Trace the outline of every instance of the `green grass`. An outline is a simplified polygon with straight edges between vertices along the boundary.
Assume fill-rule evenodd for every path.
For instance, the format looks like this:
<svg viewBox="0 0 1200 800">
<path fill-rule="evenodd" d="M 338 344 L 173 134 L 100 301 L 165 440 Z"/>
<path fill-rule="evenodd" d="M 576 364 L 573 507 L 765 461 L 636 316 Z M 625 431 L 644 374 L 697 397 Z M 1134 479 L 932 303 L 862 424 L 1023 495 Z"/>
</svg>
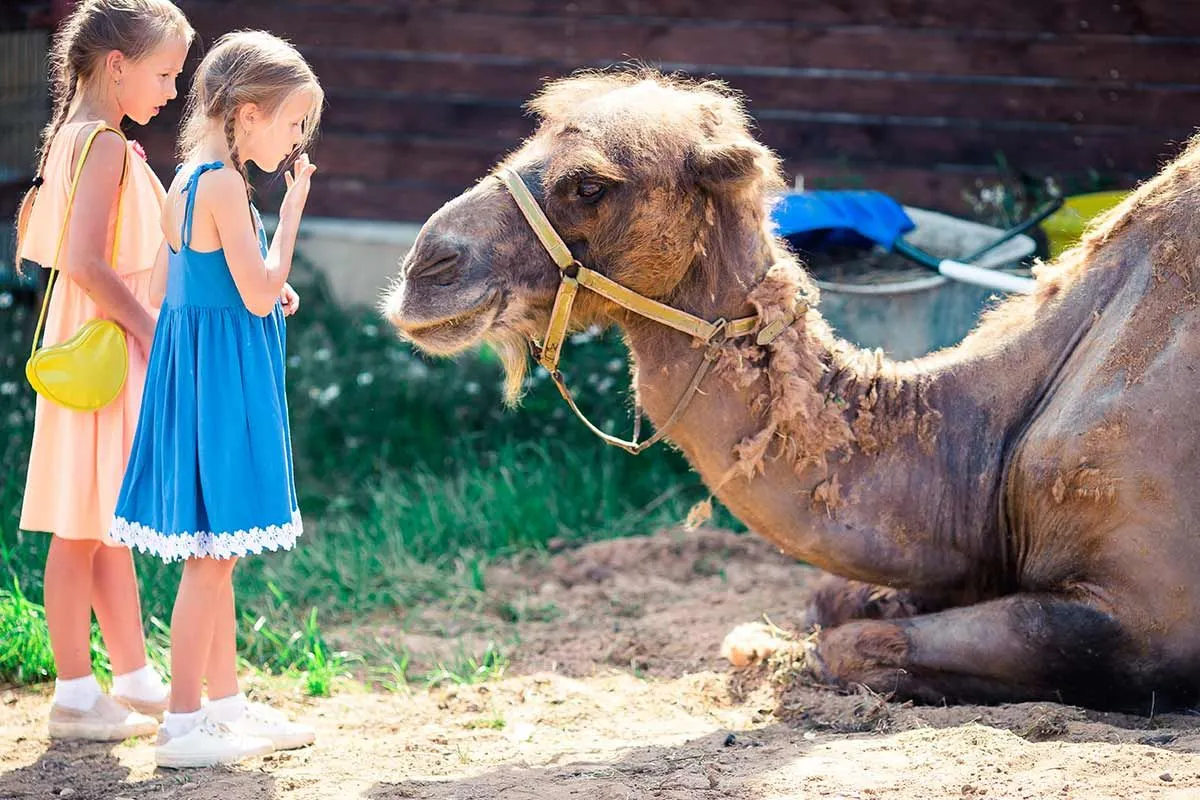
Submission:
<svg viewBox="0 0 1200 800">
<path fill-rule="evenodd" d="M 299 678 L 306 694 L 313 696 L 329 696 L 335 679 L 350 677 L 349 666 L 359 658 L 355 655 L 343 652 L 333 652 L 325 641 L 318 624 L 318 610 L 314 607 L 309 612 L 300 629 L 289 633 L 273 628 L 263 616 L 252 620 L 244 614 L 243 637 L 239 654 L 249 665 L 257 666 L 275 674 L 289 675 Z"/>
<path fill-rule="evenodd" d="M 431 687 L 445 684 L 466 685 L 480 683 L 502 676 L 509 663 L 507 658 L 494 643 L 489 643 L 482 654 L 478 656 L 461 652 L 454 661 L 438 664 L 424 679 L 427 686 Z"/>
<path fill-rule="evenodd" d="M 22 592 L 18 583 L 14 579 L 11 589 L 0 590 L 0 655 L 0 682 L 31 683 L 50 679 L 54 674 L 54 662 L 45 622 L 44 610 L 41 606 L 30 601 Z"/>
<path fill-rule="evenodd" d="M 239 651 L 248 666 L 298 677 L 311 694 L 327 694 L 338 677 L 356 667 L 398 689 L 423 676 L 409 676 L 407 654 L 378 650 L 366 664 L 353 654 L 330 651 L 318 623 L 344 623 L 382 609 L 400 614 L 430 603 L 483 604 L 487 593 L 485 570 L 490 560 L 545 547 L 553 540 L 576 542 L 646 532 L 682 521 L 691 505 L 707 495 L 680 455 L 664 447 L 634 458 L 595 439 L 573 418 L 543 371 L 531 374 L 523 407 L 509 411 L 501 401 L 503 377 L 495 357 L 486 350 L 456 361 L 430 361 L 396 338 L 372 310 L 338 308 L 316 270 L 302 266 L 293 273 L 304 307 L 289 324 L 288 390 L 297 486 L 306 531 L 295 551 L 244 559 L 234 573 L 240 617 Z M 33 320 L 30 308 L 9 302 L 0 291 L 0 588 L 0 616 L 0 681 L 30 682 L 52 678 L 53 670 L 41 609 L 42 573 L 49 536 L 17 529 L 33 419 L 34 396 L 22 376 Z M 604 428 L 629 430 L 625 348 L 616 335 L 589 332 L 572 337 L 563 364 L 582 404 Z M 137 556 L 151 659 L 166 667 L 167 626 L 181 567 Z M 506 662 L 497 649 L 437 667 L 436 682 L 467 682 L 499 674 Z M 98 637 L 94 637 L 96 662 L 102 673 L 108 664 Z M 555 615 L 551 609 L 510 609 L 511 614 Z"/>
</svg>

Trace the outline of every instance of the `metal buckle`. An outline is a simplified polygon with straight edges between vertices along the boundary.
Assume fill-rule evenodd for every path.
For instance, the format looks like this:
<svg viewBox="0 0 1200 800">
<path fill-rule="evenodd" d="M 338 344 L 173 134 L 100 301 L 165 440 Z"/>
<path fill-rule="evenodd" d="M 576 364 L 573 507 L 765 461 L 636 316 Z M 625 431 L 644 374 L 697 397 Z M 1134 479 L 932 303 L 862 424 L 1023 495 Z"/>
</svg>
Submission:
<svg viewBox="0 0 1200 800">
<path fill-rule="evenodd" d="M 712 331 L 706 339 L 706 343 L 712 345 L 719 345 L 724 343 L 728 338 L 728 321 L 724 318 L 720 318 L 711 324 L 714 326 Z"/>
</svg>

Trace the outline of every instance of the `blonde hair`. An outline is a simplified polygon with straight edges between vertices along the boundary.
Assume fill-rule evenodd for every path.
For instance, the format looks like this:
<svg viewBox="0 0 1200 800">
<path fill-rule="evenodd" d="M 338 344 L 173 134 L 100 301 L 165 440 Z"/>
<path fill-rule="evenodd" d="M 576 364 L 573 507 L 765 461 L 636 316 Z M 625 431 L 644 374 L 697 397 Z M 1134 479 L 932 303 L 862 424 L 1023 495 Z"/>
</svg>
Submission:
<svg viewBox="0 0 1200 800">
<path fill-rule="evenodd" d="M 201 146 L 213 121 L 221 122 L 233 165 L 245 178 L 248 194 L 253 190 L 246 168 L 238 153 L 235 135 L 236 111 L 245 104 L 254 104 L 267 114 L 274 114 L 285 101 L 297 91 L 306 90 L 313 92 L 313 103 L 303 123 L 303 138 L 296 152 L 302 152 L 315 138 L 323 105 L 324 93 L 316 76 L 306 61 L 290 43 L 265 31 L 237 31 L 223 35 L 204 58 L 193 79 L 180 139 L 180 156 L 187 161 Z"/>
<path fill-rule="evenodd" d="M 17 219 L 17 241 L 18 251 L 27 227 L 29 214 L 43 179 L 42 175 L 53 139 L 69 116 L 72 105 L 88 81 L 94 79 L 106 53 L 115 50 L 134 62 L 150 54 L 172 35 L 182 37 L 190 46 L 194 31 L 182 11 L 168 0 L 81 0 L 65 20 L 53 40 L 49 58 L 49 72 L 53 102 L 51 118 L 43 132 L 34 183 L 21 202 Z"/>
</svg>

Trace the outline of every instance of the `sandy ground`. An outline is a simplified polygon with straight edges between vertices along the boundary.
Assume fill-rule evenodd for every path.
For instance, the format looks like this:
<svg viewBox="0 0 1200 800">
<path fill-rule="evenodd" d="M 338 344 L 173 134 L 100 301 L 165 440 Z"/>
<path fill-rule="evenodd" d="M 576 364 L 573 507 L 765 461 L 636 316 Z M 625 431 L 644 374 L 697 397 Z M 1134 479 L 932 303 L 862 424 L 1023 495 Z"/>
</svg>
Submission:
<svg viewBox="0 0 1200 800">
<path fill-rule="evenodd" d="M 582 798 L 594 800 L 649 798 L 1087 798 L 1200 798 L 1200 715 L 1161 715 L 1151 719 L 1093 712 L 1054 704 L 936 708 L 893 703 L 867 693 L 847 694 L 769 681 L 764 670 L 735 673 L 717 658 L 720 642 L 731 627 L 766 615 L 784 627 L 797 617 L 811 572 L 778 556 L 758 538 L 705 531 L 599 543 L 543 561 L 492 568 L 486 608 L 440 607 L 396 619 L 374 618 L 331 634 L 344 647 L 373 642 L 410 650 L 418 667 L 497 641 L 512 659 L 503 677 L 482 684 L 372 692 L 348 681 L 332 699 L 304 699 L 291 684 L 250 683 L 250 693 L 277 703 L 319 729 L 315 747 L 277 754 L 234 768 L 179 772 L 156 770 L 147 740 L 115 744 L 52 743 L 44 737 L 47 689 L 0 691 L 0 798 L 221 798 L 233 800 L 284 798 Z"/>
</svg>

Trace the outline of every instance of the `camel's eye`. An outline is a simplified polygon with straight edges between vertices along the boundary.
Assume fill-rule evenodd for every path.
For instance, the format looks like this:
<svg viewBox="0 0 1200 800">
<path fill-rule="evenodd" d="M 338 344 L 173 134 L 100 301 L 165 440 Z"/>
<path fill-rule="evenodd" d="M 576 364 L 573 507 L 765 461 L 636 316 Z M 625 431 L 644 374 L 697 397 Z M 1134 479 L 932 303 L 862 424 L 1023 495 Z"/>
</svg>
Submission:
<svg viewBox="0 0 1200 800">
<path fill-rule="evenodd" d="M 582 199 L 588 202 L 595 202 L 602 197 L 606 189 L 605 185 L 593 179 L 585 179 L 581 180 L 577 188 L 577 195 Z"/>
</svg>

